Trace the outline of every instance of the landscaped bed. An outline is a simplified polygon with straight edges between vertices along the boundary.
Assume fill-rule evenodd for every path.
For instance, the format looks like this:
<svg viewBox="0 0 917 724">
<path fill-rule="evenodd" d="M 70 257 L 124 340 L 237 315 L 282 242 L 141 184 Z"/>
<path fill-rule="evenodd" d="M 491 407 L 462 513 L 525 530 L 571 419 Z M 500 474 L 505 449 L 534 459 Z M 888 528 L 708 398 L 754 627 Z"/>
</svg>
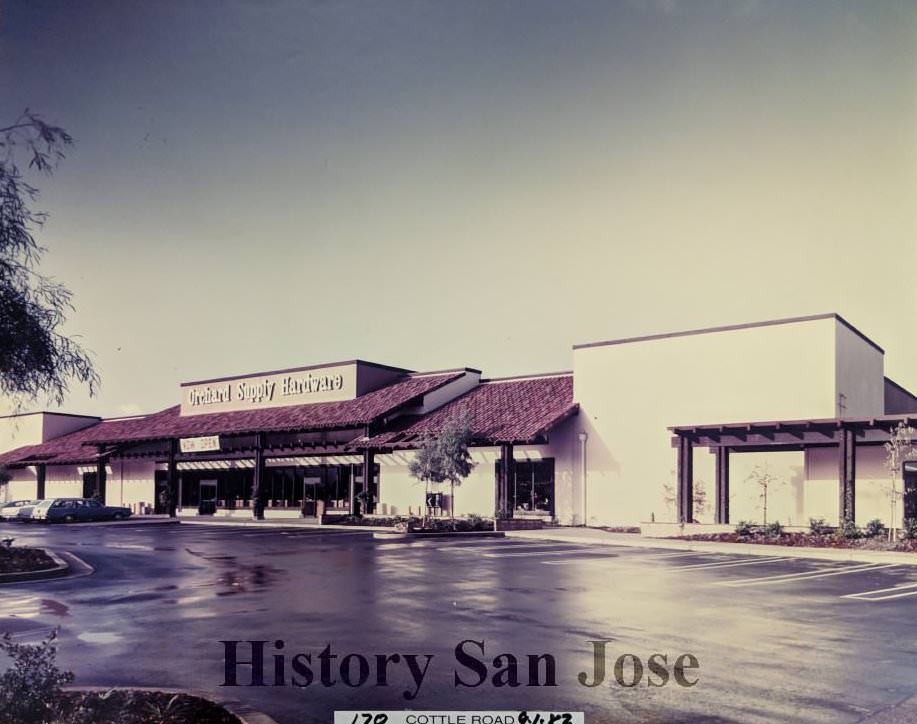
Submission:
<svg viewBox="0 0 917 724">
<path fill-rule="evenodd" d="M 763 526 L 752 524 L 744 521 L 739 523 L 734 532 L 715 533 L 680 536 L 683 540 L 803 547 L 917 552 L 917 523 L 907 522 L 894 541 L 890 540 L 889 532 L 880 521 L 872 521 L 863 528 L 850 524 L 835 529 L 827 526 L 823 520 L 811 520 L 809 532 L 786 532 L 779 523 Z"/>
<path fill-rule="evenodd" d="M 473 516 L 457 518 L 453 521 L 449 519 L 437 518 L 425 521 L 418 517 L 395 516 L 391 517 L 373 516 L 343 516 L 333 519 L 323 519 L 323 523 L 331 523 L 339 525 L 390 527 L 393 531 L 440 532 L 460 532 L 493 531 L 495 522 L 491 519 Z"/>
<path fill-rule="evenodd" d="M 43 549 L 23 547 L 11 547 L 1 546 L 0 551 L 0 574 L 11 573 L 20 573 L 53 569 L 57 564 Z"/>
<path fill-rule="evenodd" d="M 104 690 L 84 690 L 67 688 L 75 679 L 73 672 L 61 670 L 56 663 L 58 632 L 56 628 L 47 638 L 39 643 L 15 643 L 7 632 L 0 639 L 0 652 L 8 661 L 8 666 L 0 676 L 0 724 L 27 722 L 57 724 L 241 724 L 240 719 L 216 703 L 190 694 L 153 690 L 112 689 Z"/>
<path fill-rule="evenodd" d="M 173 694 L 168 692 L 135 690 L 114 690 L 105 692 L 64 691 L 62 699 L 64 717 L 62 721 L 83 724 L 111 723 L 122 724 L 159 724 L 166 722 L 177 724 L 240 724 L 240 720 L 217 704 L 202 698 L 185 694 Z"/>
</svg>

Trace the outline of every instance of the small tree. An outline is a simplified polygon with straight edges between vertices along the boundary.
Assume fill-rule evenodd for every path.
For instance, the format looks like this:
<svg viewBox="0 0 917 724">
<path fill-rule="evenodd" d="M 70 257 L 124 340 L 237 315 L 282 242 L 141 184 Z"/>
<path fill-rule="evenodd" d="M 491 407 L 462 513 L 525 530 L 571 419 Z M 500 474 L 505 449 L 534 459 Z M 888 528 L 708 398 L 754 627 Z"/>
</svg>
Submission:
<svg viewBox="0 0 917 724">
<path fill-rule="evenodd" d="M 454 491 L 470 473 L 474 467 L 468 448 L 472 441 L 472 428 L 470 416 L 466 415 L 449 419 L 438 434 L 426 433 L 422 438 L 414 457 L 409 464 L 409 474 L 425 484 L 425 493 L 429 494 L 430 484 L 450 483 L 450 518 L 454 528 Z"/>
<path fill-rule="evenodd" d="M 694 511 L 693 515 L 695 520 L 707 511 L 707 494 L 705 482 L 702 479 L 694 480 L 693 491 L 693 505 Z M 677 493 L 675 485 L 670 482 L 663 485 L 663 498 L 667 508 L 670 512 L 674 511 L 675 506 L 677 502 Z"/>
<path fill-rule="evenodd" d="M 890 511 L 889 534 L 892 541 L 897 539 L 898 519 L 897 506 L 898 500 L 904 496 L 903 486 L 899 488 L 898 483 L 902 476 L 903 463 L 914 456 L 915 450 L 912 441 L 916 431 L 901 420 L 891 433 L 889 441 L 885 442 L 886 459 L 885 464 L 889 474 L 889 484 L 887 489 L 890 505 Z"/>
<path fill-rule="evenodd" d="M 756 465 L 746 480 L 754 483 L 758 487 L 759 493 L 759 500 L 761 501 L 763 510 L 763 517 L 762 524 L 767 526 L 768 496 L 775 489 L 783 485 L 784 481 L 770 470 L 766 462 L 762 465 Z"/>
<path fill-rule="evenodd" d="M 59 282 L 36 271 L 44 250 L 33 235 L 43 224 L 48 216 L 29 207 L 38 199 L 39 191 L 24 175 L 24 169 L 38 175 L 50 175 L 74 141 L 64 129 L 45 122 L 36 114 L 26 110 L 14 123 L 0 128 L 0 394 L 9 398 L 15 410 L 45 394 L 57 405 L 63 404 L 71 379 L 87 384 L 90 394 L 94 394 L 99 378 L 87 353 L 74 338 L 66 337 L 61 330 L 67 314 L 72 308 L 70 291 Z"/>
</svg>

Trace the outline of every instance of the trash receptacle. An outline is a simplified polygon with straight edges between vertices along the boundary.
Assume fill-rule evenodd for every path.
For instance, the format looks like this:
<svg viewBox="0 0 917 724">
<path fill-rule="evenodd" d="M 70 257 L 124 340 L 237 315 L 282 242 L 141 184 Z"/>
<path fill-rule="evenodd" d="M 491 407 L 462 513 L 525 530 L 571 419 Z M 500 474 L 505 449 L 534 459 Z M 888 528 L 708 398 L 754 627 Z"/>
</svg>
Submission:
<svg viewBox="0 0 917 724">
<path fill-rule="evenodd" d="M 216 502 L 212 500 L 208 500 L 206 501 L 201 501 L 198 508 L 198 513 L 201 515 L 214 515 L 216 511 Z"/>
</svg>

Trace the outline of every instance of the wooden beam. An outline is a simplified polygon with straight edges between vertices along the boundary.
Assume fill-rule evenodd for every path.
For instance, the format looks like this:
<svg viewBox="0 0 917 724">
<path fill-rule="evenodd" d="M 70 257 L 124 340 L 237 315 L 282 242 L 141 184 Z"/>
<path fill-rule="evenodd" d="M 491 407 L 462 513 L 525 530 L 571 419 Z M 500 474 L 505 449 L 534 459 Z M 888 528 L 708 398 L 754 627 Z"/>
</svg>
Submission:
<svg viewBox="0 0 917 724">
<path fill-rule="evenodd" d="M 715 468 L 715 522 L 718 524 L 729 524 L 729 448 L 727 447 L 716 447 Z"/>
</svg>

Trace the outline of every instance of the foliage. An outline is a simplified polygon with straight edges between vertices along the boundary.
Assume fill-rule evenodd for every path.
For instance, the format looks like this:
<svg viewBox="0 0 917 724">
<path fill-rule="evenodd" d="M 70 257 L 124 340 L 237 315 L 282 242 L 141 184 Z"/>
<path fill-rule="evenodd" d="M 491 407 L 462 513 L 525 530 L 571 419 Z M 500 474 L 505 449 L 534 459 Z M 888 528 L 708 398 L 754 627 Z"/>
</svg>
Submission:
<svg viewBox="0 0 917 724">
<path fill-rule="evenodd" d="M 904 537 L 909 540 L 917 539 L 917 518 L 906 518 L 903 522 L 903 527 Z"/>
<path fill-rule="evenodd" d="M 828 535 L 831 531 L 831 527 L 826 522 L 824 518 L 810 518 L 809 523 L 810 532 L 814 535 Z"/>
<path fill-rule="evenodd" d="M 770 470 L 766 462 L 762 465 L 756 465 L 746 479 L 757 485 L 759 490 L 759 499 L 762 501 L 763 509 L 762 523 L 767 526 L 768 496 L 772 490 L 784 484 L 783 479 L 779 477 Z"/>
<path fill-rule="evenodd" d="M 754 523 L 746 520 L 741 520 L 736 526 L 735 533 L 740 536 L 750 536 L 755 533 L 756 527 Z"/>
<path fill-rule="evenodd" d="M 774 521 L 774 522 L 764 527 L 764 534 L 770 537 L 778 538 L 782 536 L 784 532 L 784 528 L 782 524 L 778 521 Z"/>
<path fill-rule="evenodd" d="M 450 517 L 454 519 L 454 488 L 460 485 L 474 468 L 468 446 L 472 443 L 472 422 L 469 415 L 465 414 L 448 419 L 438 434 L 427 433 L 422 437 L 418 448 L 409 464 L 409 474 L 416 479 L 425 483 L 428 491 L 430 485 L 448 482 L 451 488 Z"/>
<path fill-rule="evenodd" d="M 10 398 L 16 409 L 37 399 L 40 394 L 48 394 L 50 403 L 62 404 L 73 378 L 89 386 L 92 395 L 100 381 L 90 359 L 80 345 L 60 332 L 68 311 L 72 309 L 71 294 L 65 286 L 36 271 L 45 249 L 35 240 L 34 233 L 45 221 L 48 215 L 31 209 L 30 204 L 39 198 L 39 190 L 26 180 L 17 160 L 17 152 L 24 152 L 28 160 L 28 168 L 37 174 L 50 175 L 74 141 L 64 129 L 46 123 L 36 114 L 27 109 L 13 124 L 0 129 L 0 393 Z"/>
<path fill-rule="evenodd" d="M 903 463 L 914 456 L 915 450 L 912 440 L 917 432 L 904 421 L 900 421 L 890 434 L 890 438 L 884 445 L 886 453 L 885 465 L 889 475 L 889 483 L 887 490 L 891 510 L 890 527 L 891 538 L 896 540 L 898 520 L 897 506 L 898 502 L 904 495 L 903 489 L 899 484 L 901 478 Z"/>
<path fill-rule="evenodd" d="M 0 722 L 53 722 L 59 719 L 64 703 L 64 694 L 61 688 L 73 682 L 74 675 L 68 671 L 61 671 L 56 665 L 56 641 L 58 633 L 56 628 L 46 639 L 37 644 L 13 644 L 10 634 L 6 632 L 0 641 L 0 650 L 11 659 L 11 665 L 0 677 Z"/>
<path fill-rule="evenodd" d="M 708 497 L 705 482 L 701 479 L 695 479 L 693 487 L 693 502 L 695 523 L 708 509 Z M 677 494 L 675 485 L 671 483 L 665 483 L 663 486 L 663 498 L 667 508 L 671 511 L 673 511 L 677 502 Z M 674 477 L 675 471 L 670 471 Z"/>
<path fill-rule="evenodd" d="M 881 519 L 876 518 L 869 521 L 866 525 L 864 531 L 864 535 L 867 537 L 874 538 L 886 533 L 886 527 Z"/>
<path fill-rule="evenodd" d="M 853 539 L 857 539 L 862 537 L 862 532 L 858 526 L 851 520 L 845 520 L 836 530 L 835 535 L 840 538 Z"/>
</svg>

